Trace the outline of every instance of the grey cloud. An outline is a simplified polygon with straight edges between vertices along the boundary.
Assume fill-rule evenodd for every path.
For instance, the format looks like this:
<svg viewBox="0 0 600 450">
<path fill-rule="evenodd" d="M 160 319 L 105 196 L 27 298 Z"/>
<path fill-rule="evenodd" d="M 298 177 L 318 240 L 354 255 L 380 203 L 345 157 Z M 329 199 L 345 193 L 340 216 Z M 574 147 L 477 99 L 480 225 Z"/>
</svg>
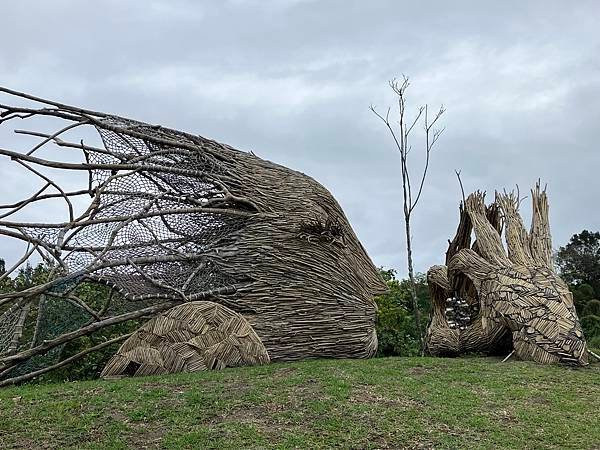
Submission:
<svg viewBox="0 0 600 450">
<path fill-rule="evenodd" d="M 326 185 L 341 203 L 375 263 L 405 270 L 398 157 L 385 130 L 367 108 L 372 103 L 382 109 L 394 102 L 386 82 L 404 72 L 414 80 L 409 96 L 412 103 L 446 104 L 448 110 L 444 118 L 446 130 L 435 153 L 422 202 L 414 218 L 414 243 L 418 271 L 440 261 L 455 227 L 460 194 L 453 170 L 461 169 L 465 187 L 489 192 L 518 184 L 524 192 L 540 177 L 549 183 L 552 225 L 557 246 L 583 228 L 600 229 L 600 216 L 593 207 L 600 185 L 595 169 L 600 163 L 595 133 L 600 114 L 600 64 L 597 58 L 600 42 L 596 21 L 600 8 L 597 2 L 583 1 L 568 5 L 558 1 L 499 2 L 277 1 L 240 0 L 224 2 L 160 1 L 38 2 L 28 0 L 4 4 L 0 25 L 4 35 L 0 58 L 0 84 L 76 104 L 199 133 L 308 173 Z M 11 181 L 2 192 L 9 198 L 30 187 L 26 178 L 15 173 L 7 160 L 0 160 L 0 176 Z M 0 134 L 1 146 L 19 145 L 15 137 Z M 416 139 L 413 156 L 416 169 L 423 163 Z"/>
</svg>

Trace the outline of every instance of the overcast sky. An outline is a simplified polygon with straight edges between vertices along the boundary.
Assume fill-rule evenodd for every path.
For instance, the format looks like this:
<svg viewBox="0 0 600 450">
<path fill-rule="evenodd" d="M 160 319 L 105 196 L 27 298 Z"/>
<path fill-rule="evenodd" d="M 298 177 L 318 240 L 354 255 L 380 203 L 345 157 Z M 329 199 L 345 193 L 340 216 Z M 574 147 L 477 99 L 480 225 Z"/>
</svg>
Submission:
<svg viewBox="0 0 600 450">
<path fill-rule="evenodd" d="M 404 73 L 412 78 L 408 101 L 412 107 L 426 102 L 435 107 L 442 103 L 448 108 L 442 122 L 446 129 L 432 158 L 429 177 L 413 223 L 415 266 L 419 272 L 441 261 L 457 224 L 457 208 L 461 195 L 453 170 L 461 169 L 466 191 L 510 188 L 517 184 L 526 192 L 539 177 L 548 185 L 555 248 L 583 229 L 600 230 L 600 153 L 597 147 L 600 112 L 600 1 L 370 1 L 239 0 L 207 2 L 176 0 L 100 1 L 18 1 L 1 4 L 0 85 L 69 103 L 200 134 L 307 173 L 325 185 L 341 203 L 351 223 L 375 263 L 406 273 L 398 155 L 386 131 L 368 108 L 371 103 L 383 110 L 395 101 L 386 81 Z M 34 188 L 5 157 L 0 160 L 2 202 Z M 410 164 L 418 173 L 423 162 L 422 143 L 415 135 Z M 12 146 L 14 140 L 4 135 L 0 147 Z M 526 222 L 530 220 L 529 203 L 525 202 Z M 3 243 L 9 261 L 12 247 Z"/>
</svg>

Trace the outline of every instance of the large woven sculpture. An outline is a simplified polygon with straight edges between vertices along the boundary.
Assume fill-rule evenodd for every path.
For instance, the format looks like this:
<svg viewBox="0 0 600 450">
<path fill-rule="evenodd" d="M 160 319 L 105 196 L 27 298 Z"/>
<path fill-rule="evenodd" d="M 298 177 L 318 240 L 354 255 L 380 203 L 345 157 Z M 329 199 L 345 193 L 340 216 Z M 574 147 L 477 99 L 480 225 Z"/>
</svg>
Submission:
<svg viewBox="0 0 600 450">
<path fill-rule="evenodd" d="M 429 353 L 436 355 L 450 355 L 473 351 L 492 353 L 506 348 L 505 333 L 510 332 L 515 354 L 522 359 L 530 359 L 540 363 L 562 363 L 570 365 L 587 365 L 587 352 L 586 345 L 569 290 L 553 269 L 547 197 L 538 184 L 532 192 L 533 212 L 531 232 L 526 231 L 518 211 L 519 197 L 513 194 L 498 194 L 495 203 L 486 209 L 483 195 L 477 192 L 467 198 L 457 233 L 447 253 L 447 266 L 434 266 L 428 273 L 433 303 L 432 319 L 428 328 L 426 345 Z M 504 219 L 507 254 L 502 244 L 499 211 Z M 475 232 L 476 242 L 470 246 L 471 229 Z"/>
<path fill-rule="evenodd" d="M 126 341 L 106 365 L 101 376 L 130 375 L 136 376 L 208 370 L 245 365 L 265 364 L 269 362 L 269 357 L 262 343 L 248 322 L 239 314 L 217 303 L 204 301 L 184 303 L 156 316 L 146 323 Z"/>
<path fill-rule="evenodd" d="M 16 131 L 36 141 L 27 151 L 19 152 L 0 148 L 0 154 L 13 159 L 15 167 L 26 170 L 41 182 L 40 189 L 24 200 L 2 207 L 6 212 L 0 215 L 0 235 L 28 242 L 28 249 L 13 270 L 34 254 L 39 254 L 53 269 L 46 283 L 18 292 L 0 294 L 0 379 L 11 381 L 25 379 L 58 363 L 61 345 L 115 324 L 151 317 L 181 303 L 199 300 L 211 300 L 242 314 L 262 341 L 272 360 L 320 357 L 369 357 L 377 351 L 375 295 L 385 290 L 384 283 L 351 228 L 340 206 L 326 189 L 310 177 L 202 137 L 89 110 L 80 109 L 0 88 L 10 98 L 42 103 L 42 107 L 0 105 L 0 124 L 16 120 L 52 119 L 52 131 Z M 119 293 L 99 311 L 75 296 L 77 286 L 90 282 L 106 283 Z M 65 221 L 50 223 L 12 219 L 48 201 L 64 201 Z M 72 173 L 88 173 L 89 182 L 80 189 L 65 189 L 53 177 L 57 169 Z M 45 149 L 52 143 L 65 151 L 65 160 L 72 161 L 74 152 L 83 156 L 85 162 L 67 162 L 43 157 Z M 87 127 L 99 132 L 103 145 L 94 145 L 79 138 Z M 59 311 L 70 308 L 69 321 Z M 67 123 L 57 127 L 57 119 Z M 58 323 L 46 318 L 59 317 Z"/>
</svg>

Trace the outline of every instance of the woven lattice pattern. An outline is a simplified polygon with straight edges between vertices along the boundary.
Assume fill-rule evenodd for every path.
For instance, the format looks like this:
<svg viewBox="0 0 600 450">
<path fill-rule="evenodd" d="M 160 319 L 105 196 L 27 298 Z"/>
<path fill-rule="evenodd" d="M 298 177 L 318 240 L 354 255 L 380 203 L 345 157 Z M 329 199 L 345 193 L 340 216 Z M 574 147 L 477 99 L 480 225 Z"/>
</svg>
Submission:
<svg viewBox="0 0 600 450">
<path fill-rule="evenodd" d="M 86 151 L 89 162 L 98 165 L 136 165 L 144 170 L 90 170 L 90 177 L 98 201 L 84 226 L 77 228 L 66 237 L 73 252 L 64 259 L 70 271 L 76 271 L 99 265 L 93 276 L 118 286 L 127 297 L 135 299 L 174 294 L 190 295 L 230 286 L 236 283 L 236 277 L 222 270 L 210 260 L 199 261 L 198 257 L 206 252 L 216 242 L 240 230 L 248 217 L 234 212 L 251 209 L 225 200 L 226 193 L 210 180 L 208 174 L 222 174 L 225 170 L 216 158 L 195 149 L 192 141 L 180 133 L 169 132 L 134 121 L 109 117 L 96 126 L 106 148 Z M 181 148 L 161 144 L 114 131 L 127 128 L 148 137 L 176 139 L 193 148 Z M 107 266 L 104 261 L 121 262 L 121 264 Z M 163 255 L 162 259 L 156 260 L 156 255 Z"/>
<path fill-rule="evenodd" d="M 107 364 L 101 376 L 131 375 L 135 376 L 197 371 L 219 369 L 244 365 L 267 364 L 270 360 L 268 354 L 262 343 L 250 325 L 242 316 L 223 306 L 212 302 L 191 302 L 176 307 L 150 320 L 128 339 Z"/>
<path fill-rule="evenodd" d="M 13 337 L 18 329 L 18 325 L 25 309 L 25 305 L 21 305 L 17 303 L 6 310 L 0 317 L 0 354 L 8 352 L 13 341 Z"/>
<path fill-rule="evenodd" d="M 427 347 L 431 354 L 456 354 L 474 350 L 490 352 L 502 341 L 503 332 L 510 332 L 515 354 L 522 359 L 530 359 L 540 363 L 561 363 L 571 365 L 587 365 L 586 344 L 568 287 L 553 270 L 552 251 L 548 217 L 548 204 L 546 194 L 539 185 L 532 191 L 533 213 L 531 232 L 526 231 L 518 211 L 519 196 L 514 194 L 497 194 L 492 210 L 499 208 L 504 221 L 507 252 L 502 244 L 498 222 L 486 207 L 482 193 L 472 194 L 466 201 L 459 228 L 447 254 L 448 269 L 443 266 L 432 267 L 428 275 L 432 291 L 433 313 L 427 336 Z M 463 330 L 450 329 L 444 309 L 446 298 L 457 290 L 470 301 L 479 303 L 479 313 L 474 321 Z M 477 241 L 469 248 L 471 225 L 474 230 Z"/>
</svg>

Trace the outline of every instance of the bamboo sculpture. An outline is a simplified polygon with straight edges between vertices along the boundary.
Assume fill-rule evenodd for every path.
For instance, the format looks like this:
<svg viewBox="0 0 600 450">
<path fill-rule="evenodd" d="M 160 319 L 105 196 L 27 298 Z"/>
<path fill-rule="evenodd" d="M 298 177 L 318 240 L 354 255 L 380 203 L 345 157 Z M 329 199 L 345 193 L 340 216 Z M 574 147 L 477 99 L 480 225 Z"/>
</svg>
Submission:
<svg viewBox="0 0 600 450">
<path fill-rule="evenodd" d="M 338 203 L 324 187 L 306 175 L 202 137 L 99 112 L 86 110 L 0 88 L 11 100 L 34 102 L 34 106 L 0 105 L 0 124 L 43 118 L 66 123 L 49 132 L 16 130 L 18 134 L 39 140 L 28 151 L 20 152 L 0 148 L 0 156 L 6 156 L 41 181 L 41 188 L 24 200 L 0 207 L 0 235 L 27 242 L 27 251 L 8 273 L 15 270 L 36 252 L 53 269 L 46 283 L 18 292 L 0 294 L 0 385 L 23 380 L 66 363 L 60 359 L 61 348 L 67 343 L 119 323 L 149 318 L 182 303 L 208 299 L 242 314 L 257 334 L 273 361 L 321 357 L 370 358 L 378 348 L 375 330 L 376 306 L 372 297 L 384 291 L 386 286 L 354 233 Z M 68 217 L 59 223 L 17 221 L 9 217 L 55 199 L 63 200 Z M 102 309 L 95 309 L 73 293 L 79 284 L 105 283 L 118 292 Z M 78 190 L 65 190 L 45 169 L 88 173 L 89 184 Z M 67 152 L 78 151 L 84 162 L 68 162 L 43 158 L 41 152 L 52 143 Z M 72 137 L 88 126 L 98 132 L 104 145 L 96 146 Z M 81 202 L 87 195 L 91 200 L 85 210 L 77 214 L 75 200 Z M 35 329 L 26 340 L 23 328 Z M 67 321 L 61 310 L 71 310 Z"/>
<path fill-rule="evenodd" d="M 125 342 L 104 368 L 101 376 L 131 375 L 135 376 L 185 372 L 192 372 L 244 365 L 267 364 L 270 360 L 268 354 L 262 343 L 248 322 L 239 314 L 217 303 L 204 301 L 184 303 L 156 316 L 147 322 Z"/>
<path fill-rule="evenodd" d="M 483 194 L 477 192 L 467 197 L 456 236 L 450 244 L 446 257 L 447 266 L 434 266 L 427 272 L 433 301 L 432 316 L 427 332 L 426 347 L 429 353 L 435 355 L 454 355 L 472 351 L 490 353 L 507 351 L 506 333 L 511 333 L 514 352 L 519 358 L 544 363 L 560 363 L 577 366 L 588 364 L 586 344 L 568 287 L 555 272 L 552 263 L 552 250 L 548 216 L 547 196 L 538 183 L 532 192 L 533 212 L 531 232 L 526 231 L 518 211 L 519 194 L 497 194 L 495 203 L 486 209 Z M 504 219 L 507 254 L 501 240 L 502 228 L 500 224 L 499 211 Z M 470 307 L 456 319 L 456 311 L 461 301 Z M 477 239 L 471 247 L 470 240 L 472 228 Z"/>
</svg>

